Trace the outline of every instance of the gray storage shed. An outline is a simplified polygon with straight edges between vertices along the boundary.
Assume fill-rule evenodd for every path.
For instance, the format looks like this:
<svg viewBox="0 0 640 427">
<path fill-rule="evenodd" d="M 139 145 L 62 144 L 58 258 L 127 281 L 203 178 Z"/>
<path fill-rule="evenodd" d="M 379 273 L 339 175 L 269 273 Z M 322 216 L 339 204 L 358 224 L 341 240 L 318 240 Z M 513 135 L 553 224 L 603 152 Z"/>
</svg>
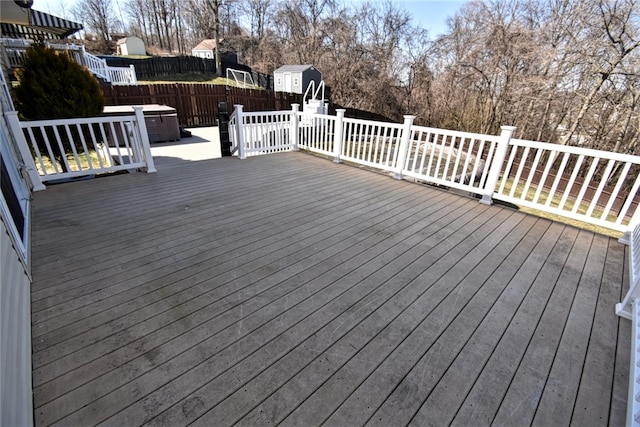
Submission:
<svg viewBox="0 0 640 427">
<path fill-rule="evenodd" d="M 315 81 L 317 88 L 322 80 L 322 73 L 312 65 L 284 65 L 274 71 L 274 91 L 302 94 L 304 94 L 311 81 Z"/>
<path fill-rule="evenodd" d="M 128 55 L 146 55 L 146 51 L 144 43 L 140 38 L 134 36 L 130 36 L 125 38 L 120 39 L 116 42 L 117 48 L 117 54 L 125 56 Z"/>
</svg>

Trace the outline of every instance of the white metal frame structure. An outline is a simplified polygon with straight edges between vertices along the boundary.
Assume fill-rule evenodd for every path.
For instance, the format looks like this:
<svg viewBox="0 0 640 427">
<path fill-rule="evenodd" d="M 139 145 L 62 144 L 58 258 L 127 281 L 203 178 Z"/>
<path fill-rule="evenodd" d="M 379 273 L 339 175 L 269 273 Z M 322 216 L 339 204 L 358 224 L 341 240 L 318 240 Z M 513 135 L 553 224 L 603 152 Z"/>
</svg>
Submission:
<svg viewBox="0 0 640 427">
<path fill-rule="evenodd" d="M 227 68 L 226 71 L 226 76 L 227 80 L 233 80 L 237 86 L 241 88 L 246 88 L 250 89 L 256 87 L 252 76 L 249 72 Z"/>
</svg>

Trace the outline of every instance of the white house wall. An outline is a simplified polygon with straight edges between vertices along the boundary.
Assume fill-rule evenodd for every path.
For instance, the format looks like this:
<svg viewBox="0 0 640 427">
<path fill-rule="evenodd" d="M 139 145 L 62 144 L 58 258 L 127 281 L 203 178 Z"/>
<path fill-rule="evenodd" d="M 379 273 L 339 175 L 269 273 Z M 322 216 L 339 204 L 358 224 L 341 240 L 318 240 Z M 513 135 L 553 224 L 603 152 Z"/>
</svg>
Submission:
<svg viewBox="0 0 640 427">
<path fill-rule="evenodd" d="M 0 373 L 0 426 L 29 426 L 33 424 L 31 345 L 30 292 L 30 281 L 14 248 L 4 222 L 0 220 Z"/>
<path fill-rule="evenodd" d="M 211 50 L 192 50 L 192 56 L 194 56 L 202 58 L 207 58 L 212 59 L 214 56 L 214 52 Z"/>
</svg>

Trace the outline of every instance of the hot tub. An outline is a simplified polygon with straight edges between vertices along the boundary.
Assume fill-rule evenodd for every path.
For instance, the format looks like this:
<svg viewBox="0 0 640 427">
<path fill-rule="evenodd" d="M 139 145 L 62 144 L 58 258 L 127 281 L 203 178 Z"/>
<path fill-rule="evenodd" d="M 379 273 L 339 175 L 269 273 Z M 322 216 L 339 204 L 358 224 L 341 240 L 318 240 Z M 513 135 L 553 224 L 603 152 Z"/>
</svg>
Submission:
<svg viewBox="0 0 640 427">
<path fill-rule="evenodd" d="M 148 134 L 150 142 L 155 142 L 176 141 L 180 139 L 180 132 L 178 122 L 176 109 L 170 106 L 155 104 L 142 105 Z M 110 116 L 125 115 L 132 114 L 133 110 L 132 106 L 104 106 L 104 114 Z"/>
</svg>

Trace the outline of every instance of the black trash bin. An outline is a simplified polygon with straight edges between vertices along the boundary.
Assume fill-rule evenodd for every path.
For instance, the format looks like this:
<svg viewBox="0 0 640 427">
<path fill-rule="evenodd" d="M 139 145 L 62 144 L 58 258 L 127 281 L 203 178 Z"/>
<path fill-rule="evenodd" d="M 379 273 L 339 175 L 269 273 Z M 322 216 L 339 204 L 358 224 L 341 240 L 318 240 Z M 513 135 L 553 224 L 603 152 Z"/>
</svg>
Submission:
<svg viewBox="0 0 640 427">
<path fill-rule="evenodd" d="M 221 147 L 221 152 L 222 156 L 231 156 L 231 143 L 229 131 L 229 114 L 227 106 L 227 102 L 218 102 L 218 124 Z"/>
</svg>

